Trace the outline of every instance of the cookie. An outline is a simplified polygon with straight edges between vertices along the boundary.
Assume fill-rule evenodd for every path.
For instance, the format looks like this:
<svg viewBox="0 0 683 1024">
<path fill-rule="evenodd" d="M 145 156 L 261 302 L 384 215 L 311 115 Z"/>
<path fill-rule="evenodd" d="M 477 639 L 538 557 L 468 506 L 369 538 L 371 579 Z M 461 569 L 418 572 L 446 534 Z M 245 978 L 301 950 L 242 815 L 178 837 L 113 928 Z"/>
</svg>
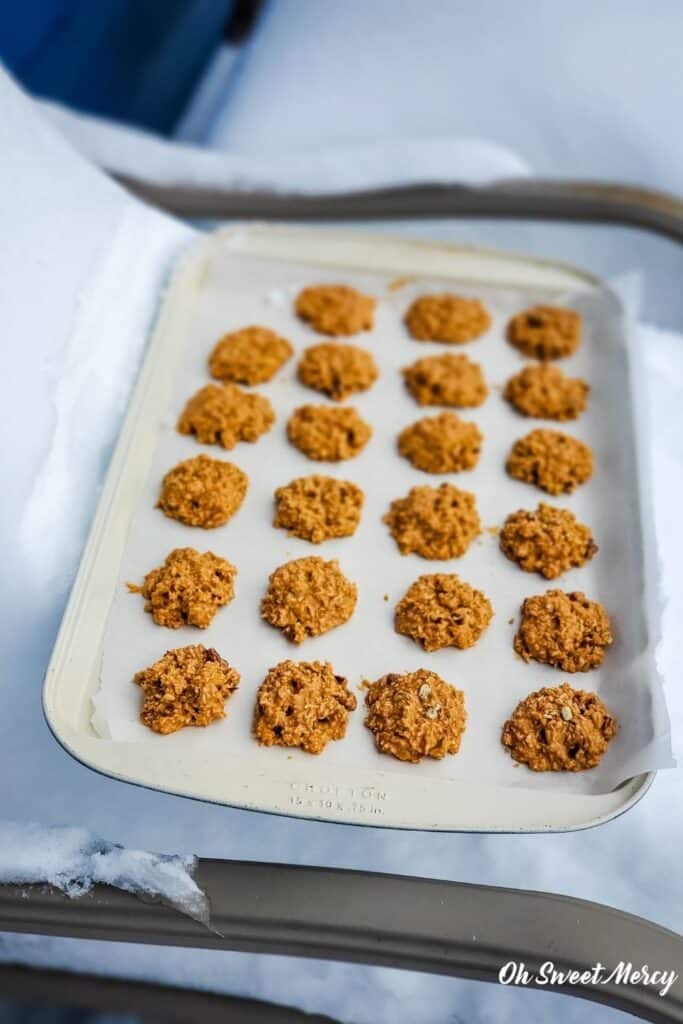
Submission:
<svg viewBox="0 0 683 1024">
<path fill-rule="evenodd" d="M 234 580 L 238 572 L 234 565 L 209 551 L 201 554 L 193 548 L 178 548 L 170 552 L 163 565 L 148 572 L 141 587 L 128 584 L 130 592 L 141 594 L 146 601 L 145 610 L 150 613 L 158 625 L 173 629 L 188 625 L 204 629 L 208 627 L 219 609 L 231 602 L 234 596 Z"/>
<path fill-rule="evenodd" d="M 431 560 L 444 560 L 462 556 L 476 537 L 482 532 L 474 494 L 457 488 L 449 483 L 444 483 L 437 487 L 423 486 L 413 487 L 404 498 L 394 500 L 383 520 L 388 526 L 401 554 L 415 553 L 421 557 Z"/>
<path fill-rule="evenodd" d="M 269 746 L 297 747 L 311 754 L 320 754 L 330 741 L 342 739 L 345 735 L 350 714 L 357 706 L 356 697 L 349 691 L 346 678 L 335 674 L 330 663 L 314 662 L 293 662 L 287 659 L 270 669 L 258 690 L 253 721 L 253 734 L 262 745 Z"/>
<path fill-rule="evenodd" d="M 554 579 L 570 569 L 580 567 L 593 557 L 598 550 L 589 527 L 578 521 L 571 511 L 554 507 L 540 502 L 536 511 L 518 510 L 508 516 L 500 533 L 500 548 L 511 561 L 515 561 L 524 571 L 539 573 L 548 579 Z"/>
<path fill-rule="evenodd" d="M 424 757 L 441 759 L 448 754 L 456 754 L 459 749 L 467 718 L 463 693 L 431 671 L 420 669 L 411 673 L 386 675 L 374 682 L 365 681 L 367 713 L 364 724 L 373 734 L 377 750 L 403 761 L 417 763 Z"/>
<path fill-rule="evenodd" d="M 572 355 L 579 347 L 581 336 L 581 316 L 576 311 L 562 307 L 539 305 L 523 311 L 512 318 L 509 322 L 507 330 L 508 341 L 524 355 L 543 361 L 558 359 Z"/>
<path fill-rule="evenodd" d="M 491 323 L 490 315 L 480 300 L 447 293 L 421 296 L 412 303 L 405 316 L 405 323 L 412 337 L 420 341 L 433 341 L 445 343 L 464 343 L 477 338 L 487 331 Z"/>
<path fill-rule="evenodd" d="M 266 397 L 244 391 L 235 384 L 207 384 L 189 399 L 177 424 L 178 432 L 184 435 L 194 435 L 199 442 L 207 444 L 219 444 L 229 451 L 240 441 L 254 442 L 271 428 L 275 420 L 275 415 L 271 404 Z"/>
<path fill-rule="evenodd" d="M 325 394 L 337 401 L 342 401 L 350 395 L 368 390 L 378 377 L 378 370 L 373 356 L 366 350 L 351 344 L 326 342 L 309 347 L 304 353 L 298 367 L 298 378 L 303 385 Z"/>
<path fill-rule="evenodd" d="M 569 494 L 593 476 L 593 456 L 590 447 L 577 439 L 558 431 L 538 428 L 516 441 L 511 450 L 506 465 L 507 472 L 514 478 L 534 485 L 552 495 Z"/>
<path fill-rule="evenodd" d="M 606 611 L 600 603 L 588 600 L 582 592 L 564 592 L 560 590 L 549 590 L 544 594 L 526 598 L 522 605 L 520 626 L 514 641 L 514 650 L 527 662 L 532 660 L 555 667 L 569 673 L 589 671 L 602 665 L 606 647 L 613 642 L 610 621 Z"/>
<path fill-rule="evenodd" d="M 474 645 L 488 625 L 493 615 L 493 608 L 485 594 L 460 579 L 456 574 L 440 574 L 421 575 L 410 587 L 396 607 L 395 616 L 395 632 L 413 639 L 429 652 L 446 647 L 465 649 Z"/>
<path fill-rule="evenodd" d="M 290 442 L 311 460 L 335 462 L 353 458 L 361 452 L 372 436 L 372 429 L 361 417 L 354 407 L 337 408 L 326 406 L 305 405 L 296 409 L 290 418 L 287 427 L 287 432 Z"/>
<path fill-rule="evenodd" d="M 398 440 L 398 449 L 400 454 L 411 462 L 414 467 L 423 471 L 435 474 L 457 472 L 474 469 L 479 459 L 483 442 L 483 435 L 475 423 L 463 420 L 454 412 L 443 412 L 434 417 L 424 417 L 404 429 L 400 434 Z"/>
<path fill-rule="evenodd" d="M 515 761 L 526 765 L 533 771 L 581 771 L 595 767 L 599 764 L 617 730 L 617 723 L 604 704 L 595 693 L 574 689 L 566 682 L 557 687 L 540 689 L 519 703 L 503 728 L 501 741 Z"/>
<path fill-rule="evenodd" d="M 331 336 L 350 336 L 373 328 L 376 300 L 372 297 L 364 294 L 352 287 L 344 285 L 317 285 L 305 288 L 299 293 L 295 305 L 295 311 L 298 317 L 306 322 L 319 333 Z"/>
<path fill-rule="evenodd" d="M 268 382 L 291 357 L 294 351 L 290 342 L 268 328 L 260 326 L 249 326 L 224 335 L 216 344 L 209 359 L 209 368 L 211 376 L 224 382 L 252 385 Z"/>
<path fill-rule="evenodd" d="M 503 393 L 505 399 L 523 416 L 560 421 L 576 420 L 585 409 L 590 388 L 586 381 L 580 378 L 567 377 L 559 368 L 546 363 L 527 365 L 508 381 Z"/>
<path fill-rule="evenodd" d="M 261 604 L 261 617 L 280 630 L 290 642 L 298 644 L 307 638 L 318 636 L 348 621 L 354 612 L 357 599 L 357 587 L 342 573 L 336 560 L 326 561 L 316 556 L 310 556 L 291 561 L 281 566 L 270 575 L 268 588 Z"/>
<path fill-rule="evenodd" d="M 353 536 L 359 524 L 364 501 L 363 491 L 353 483 L 321 475 L 313 475 L 296 479 L 275 491 L 276 510 L 273 526 L 287 530 L 289 534 L 317 544 L 329 539 Z"/>
<path fill-rule="evenodd" d="M 187 525 L 210 529 L 226 524 L 240 507 L 246 495 L 248 487 L 248 476 L 234 464 L 218 460 L 202 454 L 179 463 L 164 475 L 159 500 L 157 505 L 167 517 L 175 519 Z"/>
<path fill-rule="evenodd" d="M 201 645 L 192 645 L 170 650 L 151 666 L 136 673 L 133 680 L 143 691 L 143 706 L 140 717 L 142 723 L 155 732 L 166 735 L 189 726 L 203 727 L 225 717 L 225 702 L 240 683 L 239 673 L 212 648 L 208 649 Z"/>
<path fill-rule="evenodd" d="M 447 353 L 442 355 L 423 357 L 402 370 L 406 388 L 420 406 L 475 407 L 480 406 L 488 396 L 488 390 L 483 373 L 479 364 L 470 361 L 466 355 Z"/>
</svg>

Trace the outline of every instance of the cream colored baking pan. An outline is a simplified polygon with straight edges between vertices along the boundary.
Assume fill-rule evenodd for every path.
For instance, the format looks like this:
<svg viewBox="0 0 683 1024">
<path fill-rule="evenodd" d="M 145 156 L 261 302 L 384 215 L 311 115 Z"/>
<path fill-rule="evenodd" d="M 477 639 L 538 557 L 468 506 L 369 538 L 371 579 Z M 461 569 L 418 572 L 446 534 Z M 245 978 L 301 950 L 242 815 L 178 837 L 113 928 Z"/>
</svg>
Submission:
<svg viewBox="0 0 683 1024">
<path fill-rule="evenodd" d="M 168 289 L 122 432 L 44 685 L 44 711 L 56 737 L 73 756 L 94 769 L 125 781 L 185 796 L 258 810 L 347 823 L 434 830 L 535 831 L 583 828 L 608 820 L 636 803 L 668 756 L 668 725 L 654 662 L 657 629 L 650 519 L 642 498 L 638 382 L 625 316 L 617 296 L 594 279 L 572 268 L 513 255 L 369 235 L 255 225 L 228 229 L 202 239 L 183 257 Z M 611 613 L 616 639 L 601 669 L 571 682 L 598 691 L 620 721 L 621 729 L 599 768 L 575 775 L 539 774 L 515 765 L 500 746 L 500 726 L 519 700 L 533 689 L 563 681 L 562 673 L 515 659 L 511 645 L 521 599 L 548 588 L 542 579 L 520 571 L 500 554 L 495 530 L 511 510 L 534 507 L 545 495 L 505 476 L 504 457 L 513 440 L 538 424 L 517 416 L 501 398 L 501 386 L 522 363 L 503 337 L 507 317 L 534 301 L 568 302 L 583 313 L 585 342 L 564 368 L 591 380 L 589 411 L 567 430 L 591 444 L 597 461 L 594 479 L 561 502 L 593 527 L 601 551 L 591 563 L 551 584 L 601 600 Z M 399 428 L 431 410 L 419 410 L 401 384 L 400 368 L 440 347 L 410 341 L 401 319 L 414 295 L 445 288 L 484 299 L 493 316 L 491 331 L 463 349 L 484 368 L 492 392 L 485 404 L 471 413 L 486 437 L 477 469 L 449 479 L 476 494 L 485 531 L 463 558 L 445 564 L 400 556 L 381 519 L 389 503 L 416 484 L 441 482 L 416 471 L 394 450 Z M 285 422 L 296 405 L 324 400 L 297 383 L 296 356 L 318 337 L 292 314 L 292 301 L 300 287 L 314 282 L 346 282 L 370 292 L 379 299 L 375 329 L 353 340 L 372 349 L 380 368 L 380 380 L 353 403 L 373 427 L 373 439 L 359 458 L 331 466 L 309 462 L 286 442 Z M 185 400 L 208 379 L 205 360 L 220 334 L 250 323 L 265 323 L 291 339 L 297 354 L 275 379 L 257 390 L 269 397 L 278 415 L 272 431 L 253 445 L 241 444 L 228 454 L 177 434 L 174 425 Z M 363 722 L 361 679 L 428 666 L 465 691 L 469 719 L 459 755 L 409 766 L 377 753 Z M 250 734 L 255 693 L 267 669 L 283 659 L 329 660 L 359 696 L 346 737 L 315 757 L 298 750 L 259 747 Z M 226 719 L 209 727 L 158 737 L 139 723 L 140 694 L 131 677 L 170 648 L 198 642 L 215 647 L 241 673 L 241 686 L 228 702 Z M 277 565 L 306 553 L 335 558 L 360 589 L 357 611 L 348 624 L 295 648 L 259 619 L 258 606 L 269 574 Z M 205 631 L 158 628 L 124 584 L 139 580 L 174 547 L 188 545 L 222 554 L 239 567 L 235 599 Z M 488 592 L 497 614 L 474 649 L 426 654 L 392 629 L 393 606 L 418 574 L 451 570 Z M 166 518 L 154 507 L 162 474 L 176 462 L 202 451 L 229 459 L 249 473 L 250 489 L 243 507 L 225 527 L 210 531 L 191 529 Z M 273 489 L 311 471 L 357 481 L 367 495 L 361 526 L 354 537 L 311 546 L 272 527 Z"/>
</svg>

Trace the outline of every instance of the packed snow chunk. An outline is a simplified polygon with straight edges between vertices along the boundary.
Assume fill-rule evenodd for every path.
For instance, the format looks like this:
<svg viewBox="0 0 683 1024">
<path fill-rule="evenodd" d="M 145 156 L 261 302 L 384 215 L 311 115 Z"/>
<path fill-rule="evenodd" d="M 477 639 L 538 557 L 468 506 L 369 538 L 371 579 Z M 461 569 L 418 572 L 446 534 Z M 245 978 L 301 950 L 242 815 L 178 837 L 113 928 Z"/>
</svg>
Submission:
<svg viewBox="0 0 683 1024">
<path fill-rule="evenodd" d="M 106 884 L 148 899 L 158 900 L 208 926 L 210 911 L 208 899 L 192 877 L 197 862 L 194 856 L 161 854 L 127 848 L 100 838 L 82 828 L 72 827 L 50 828 L 28 823 L 0 822 L 0 884 L 50 884 L 74 898 L 89 892 L 95 884 Z"/>
</svg>

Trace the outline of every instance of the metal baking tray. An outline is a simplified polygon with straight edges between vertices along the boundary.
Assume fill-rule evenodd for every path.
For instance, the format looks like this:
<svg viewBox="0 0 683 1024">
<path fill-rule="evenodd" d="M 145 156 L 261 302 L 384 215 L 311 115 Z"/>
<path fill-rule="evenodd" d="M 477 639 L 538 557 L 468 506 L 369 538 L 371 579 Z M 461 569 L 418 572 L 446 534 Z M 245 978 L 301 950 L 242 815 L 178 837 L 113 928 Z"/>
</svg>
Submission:
<svg viewBox="0 0 683 1024">
<path fill-rule="evenodd" d="M 97 734 L 92 725 L 92 699 L 99 686 L 103 640 L 114 596 L 121 591 L 121 569 L 134 512 L 150 483 L 150 472 L 160 434 L 173 428 L 173 356 L 187 344 L 194 325 L 192 296 L 200 295 L 217 255 L 314 267 L 320 280 L 338 280 L 341 275 L 372 271 L 391 277 L 418 273 L 421 280 L 466 282 L 471 289 L 531 289 L 546 297 L 601 291 L 601 284 L 576 268 L 525 257 L 449 246 L 422 244 L 327 231 L 250 226 L 232 227 L 202 241 L 183 259 L 168 289 L 103 492 L 77 579 L 46 676 L 44 691 L 45 715 L 55 736 L 76 759 L 105 774 L 179 795 L 263 811 L 378 826 L 481 831 L 534 831 L 575 829 L 601 823 L 632 807 L 646 791 L 654 773 L 643 771 L 607 792 L 589 793 L 548 782 L 540 788 L 456 779 L 443 774 L 411 772 L 411 766 L 376 763 L 361 767 L 340 759 L 259 750 L 253 740 L 254 761 L 234 757 L 228 745 L 202 744 L 204 730 L 183 730 L 196 734 L 191 742 L 176 742 L 173 737 L 152 737 L 153 741 L 109 739 Z M 229 524 L 219 548 L 215 530 L 198 538 L 198 530 L 185 531 L 185 543 L 230 553 Z M 157 657 L 168 647 L 205 640 L 198 632 L 181 636 L 158 630 Z M 227 726 L 236 715 L 238 697 L 251 707 L 259 679 L 244 680 L 240 692 L 229 701 Z M 324 637 L 315 646 L 281 654 L 302 659 L 325 656 Z M 298 549 L 287 557 L 311 553 L 343 559 L 342 551 Z M 207 450 L 185 439 L 181 459 Z M 532 508 L 542 496 L 530 492 L 517 504 Z M 229 632 L 216 645 L 230 661 Z M 412 566 L 412 578 L 430 569 L 431 562 Z M 345 463 L 338 475 L 354 478 L 353 463 Z M 465 566 L 456 561 L 451 568 L 467 577 Z M 244 464 L 238 449 L 225 457 Z M 422 353 L 422 347 L 405 355 L 404 363 Z M 527 690 L 537 688 L 536 678 L 529 674 Z M 546 589 L 527 581 L 528 593 Z M 308 392 L 290 403 L 316 399 Z M 522 420 L 518 436 L 533 425 Z M 412 482 L 434 482 L 422 476 Z M 258 443 L 249 459 L 258 457 Z M 153 559 L 140 573 L 158 563 Z M 470 489 L 470 480 L 457 481 Z"/>
</svg>

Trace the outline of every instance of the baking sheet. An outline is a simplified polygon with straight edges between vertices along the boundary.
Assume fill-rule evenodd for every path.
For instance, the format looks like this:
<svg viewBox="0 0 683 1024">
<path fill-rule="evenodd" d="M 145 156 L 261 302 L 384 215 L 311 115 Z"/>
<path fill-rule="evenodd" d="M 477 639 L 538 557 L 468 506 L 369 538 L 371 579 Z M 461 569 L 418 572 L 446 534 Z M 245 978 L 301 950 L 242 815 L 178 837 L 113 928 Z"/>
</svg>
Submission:
<svg viewBox="0 0 683 1024">
<path fill-rule="evenodd" d="M 158 435 L 155 454 L 136 501 L 103 645 L 100 683 L 93 722 L 99 734 L 115 741 L 165 747 L 193 760 L 227 750 L 246 777 L 280 777 L 292 762 L 304 764 L 310 778 L 320 763 L 328 774 L 343 780 L 348 769 L 420 778 L 500 786 L 517 787 L 560 793 L 607 793 L 626 778 L 671 763 L 653 652 L 654 625 L 645 604 L 646 578 L 630 396 L 628 342 L 621 305 L 611 293 L 588 286 L 575 293 L 418 277 L 394 289 L 395 271 L 369 272 L 284 261 L 244 251 L 239 234 L 214 247 L 198 288 L 186 297 L 190 306 L 184 346 L 157 354 L 159 378 L 172 382 L 164 411 L 143 421 L 138 428 Z M 330 661 L 355 689 L 364 678 L 428 667 L 465 691 L 469 719 L 459 755 L 409 766 L 377 753 L 363 720 L 362 692 L 344 740 L 330 744 L 318 759 L 297 750 L 259 747 L 249 734 L 255 693 L 268 668 L 284 659 Z M 592 445 L 597 466 L 593 480 L 570 496 L 556 500 L 505 475 L 504 461 L 512 441 L 540 423 L 520 417 L 501 398 L 502 385 L 524 362 L 502 337 L 508 316 L 537 301 L 569 303 L 584 315 L 584 341 L 578 353 L 560 365 L 568 373 L 587 377 L 593 387 L 589 407 L 579 421 L 560 427 Z M 370 392 L 348 399 L 373 426 L 373 439 L 359 457 L 339 464 L 313 463 L 287 443 L 285 429 L 288 416 L 299 404 L 328 401 L 296 382 L 296 359 L 306 346 L 322 339 L 292 315 L 292 299 L 305 284 L 343 280 L 379 297 L 375 329 L 349 340 L 372 350 L 380 366 L 380 378 Z M 291 340 L 297 353 L 273 381 L 254 389 L 270 398 L 278 417 L 274 428 L 254 445 L 240 444 L 230 452 L 176 434 L 175 422 L 187 398 L 209 380 L 205 360 L 220 334 L 250 323 L 267 324 Z M 482 364 L 492 392 L 484 405 L 461 415 L 477 422 L 485 436 L 482 458 L 474 471 L 439 477 L 417 471 L 395 453 L 396 435 L 407 423 L 440 410 L 419 408 L 405 390 L 398 370 L 418 357 L 444 351 L 462 351 Z M 621 723 L 620 731 L 598 769 L 578 774 L 533 773 L 514 763 L 499 744 L 501 726 L 519 700 L 542 685 L 557 685 L 566 677 L 575 686 L 597 690 Z M 152 734 L 139 722 L 140 690 L 132 682 L 133 673 L 156 660 L 168 648 L 198 642 L 215 647 L 243 676 L 240 688 L 227 704 L 227 719 L 201 730 L 187 729 L 166 738 Z M 550 588 L 579 589 L 608 608 L 616 637 L 601 669 L 573 676 L 516 658 L 511 647 L 522 599 Z M 344 572 L 359 585 L 359 603 L 349 624 L 295 647 L 259 618 L 258 608 L 270 572 L 287 560 L 310 554 L 338 559 Z M 238 567 L 235 601 L 218 613 L 208 630 L 163 630 L 143 610 L 143 598 L 127 593 L 126 581 L 138 582 L 175 547 L 188 545 L 225 556 Z M 417 575 L 452 571 L 488 594 L 496 612 L 492 623 L 475 648 L 428 653 L 393 631 L 393 607 Z M 462 558 L 438 563 L 400 554 L 381 519 L 390 502 L 416 484 L 437 484 L 446 479 L 476 494 L 484 532 Z M 540 499 L 569 508 L 592 527 L 600 551 L 591 563 L 552 582 L 522 571 L 501 554 L 494 531 L 515 508 L 535 508 Z M 170 466 L 201 451 L 235 462 L 250 475 L 250 489 L 242 508 L 226 526 L 210 531 L 187 528 L 154 509 L 161 479 Z M 367 496 L 357 535 L 313 546 L 272 528 L 273 490 L 293 477 L 320 472 L 359 483 Z M 491 330 L 480 340 L 455 348 L 412 341 L 402 325 L 402 313 L 417 293 L 446 288 L 483 298 L 494 318 Z"/>
</svg>

